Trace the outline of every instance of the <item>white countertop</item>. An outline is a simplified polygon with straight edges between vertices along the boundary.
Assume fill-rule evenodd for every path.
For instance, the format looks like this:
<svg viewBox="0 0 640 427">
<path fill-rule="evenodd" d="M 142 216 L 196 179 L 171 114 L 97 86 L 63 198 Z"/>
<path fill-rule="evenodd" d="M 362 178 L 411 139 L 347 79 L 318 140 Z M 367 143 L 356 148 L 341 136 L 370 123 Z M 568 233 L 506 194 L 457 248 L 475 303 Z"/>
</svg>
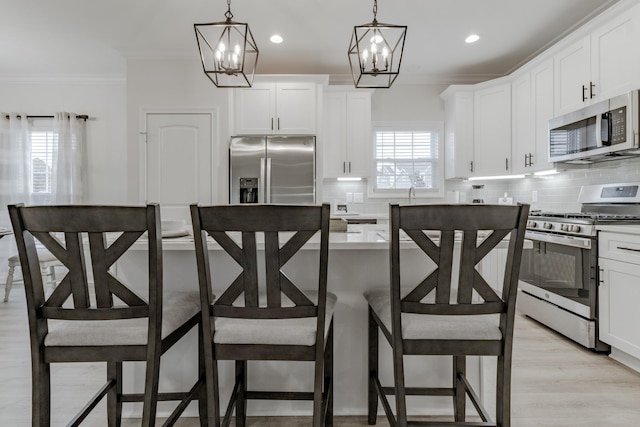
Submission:
<svg viewBox="0 0 640 427">
<path fill-rule="evenodd" d="M 346 232 L 330 232 L 330 250 L 388 250 L 389 246 L 388 237 L 388 224 L 349 224 Z M 183 236 L 184 237 L 166 238 L 163 239 L 163 250 L 194 250 L 193 235 Z M 318 249 L 319 245 L 319 236 L 315 235 L 302 249 Z M 401 248 L 406 249 L 417 248 L 414 242 L 407 238 L 403 239 L 401 235 Z M 209 250 L 220 250 L 220 247 L 213 239 L 209 238 L 208 243 Z M 146 246 L 140 242 L 133 246 L 138 249 L 146 249 Z M 263 242 L 257 241 L 259 248 Z"/>
</svg>

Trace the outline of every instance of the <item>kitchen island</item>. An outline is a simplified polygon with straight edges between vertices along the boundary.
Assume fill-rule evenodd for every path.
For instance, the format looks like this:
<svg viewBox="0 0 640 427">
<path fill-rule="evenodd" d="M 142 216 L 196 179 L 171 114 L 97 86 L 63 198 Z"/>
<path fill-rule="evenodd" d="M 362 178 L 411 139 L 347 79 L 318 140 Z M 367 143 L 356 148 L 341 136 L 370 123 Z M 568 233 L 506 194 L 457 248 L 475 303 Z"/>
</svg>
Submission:
<svg viewBox="0 0 640 427">
<path fill-rule="evenodd" d="M 334 319 L 334 414 L 339 415 L 365 415 L 367 406 L 367 304 L 362 294 L 365 290 L 377 287 L 388 287 L 389 274 L 388 225 L 349 225 L 348 232 L 330 234 L 328 290 L 339 296 Z M 163 240 L 164 282 L 165 290 L 198 290 L 198 285 L 193 240 L 191 236 Z M 313 367 L 311 363 L 291 362 L 250 362 L 249 367 L 249 383 L 254 389 L 269 388 L 272 383 L 293 390 L 312 390 Z M 170 383 L 172 388 L 187 387 L 195 380 L 197 357 L 197 338 L 193 330 L 186 343 L 180 343 L 163 357 L 161 368 L 161 384 Z M 407 386 L 428 382 L 434 386 L 448 386 L 451 380 L 450 363 L 449 358 L 435 357 L 426 358 L 407 357 Z M 303 289 L 313 287 L 313 278 L 318 276 L 310 267 L 319 247 L 319 239 L 316 235 L 283 269 L 290 278 Z M 433 268 L 433 263 L 410 240 L 400 242 L 404 261 L 403 282 L 412 285 L 420 282 Z M 267 401 L 251 401 L 248 407 L 248 415 L 311 415 L 311 404 L 307 402 Z M 240 273 L 240 268 L 211 239 L 209 247 L 215 294 L 221 292 L 215 288 L 216 276 L 223 283 L 228 284 Z M 138 267 L 146 253 L 146 246 L 141 242 L 129 255 L 117 263 L 118 274 L 131 283 L 145 279 L 146 272 Z M 450 398 L 433 397 L 407 400 L 410 414 L 450 414 L 452 410 Z M 219 362 L 221 367 L 220 375 L 222 402 L 226 404 L 233 381 L 233 362 Z M 388 385 L 393 384 L 391 350 L 382 339 L 380 355 L 381 375 Z M 129 367 L 125 373 L 129 380 L 127 387 L 139 388 L 145 378 L 142 364 Z M 474 383 L 484 383 L 481 358 L 471 357 L 468 364 L 469 375 Z M 498 254 L 482 262 L 480 268 L 489 282 L 496 269 L 493 263 L 503 259 Z M 489 408 L 493 407 L 493 384 L 489 390 L 479 386 Z M 193 403 L 187 413 L 197 415 L 197 408 Z M 503 242 L 497 251 L 506 251 L 507 243 Z M 487 377 L 486 384 L 492 384 L 494 377 Z"/>
</svg>

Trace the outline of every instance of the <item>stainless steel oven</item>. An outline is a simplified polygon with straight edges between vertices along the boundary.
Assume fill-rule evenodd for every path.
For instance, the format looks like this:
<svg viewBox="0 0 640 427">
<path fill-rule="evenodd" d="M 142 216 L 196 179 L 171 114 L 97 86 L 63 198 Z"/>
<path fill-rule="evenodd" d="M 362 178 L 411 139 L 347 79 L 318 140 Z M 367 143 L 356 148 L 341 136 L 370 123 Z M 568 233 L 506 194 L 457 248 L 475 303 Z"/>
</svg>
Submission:
<svg viewBox="0 0 640 427">
<path fill-rule="evenodd" d="M 581 213 L 531 212 L 527 226 L 526 238 L 533 242 L 532 248 L 524 250 L 520 275 L 518 307 L 520 311 L 581 344 L 597 351 L 605 352 L 610 350 L 609 346 L 598 339 L 598 248 L 597 241 L 599 224 L 616 225 L 640 224 L 640 183 L 617 184 L 582 186 L 578 201 L 582 204 Z"/>
</svg>

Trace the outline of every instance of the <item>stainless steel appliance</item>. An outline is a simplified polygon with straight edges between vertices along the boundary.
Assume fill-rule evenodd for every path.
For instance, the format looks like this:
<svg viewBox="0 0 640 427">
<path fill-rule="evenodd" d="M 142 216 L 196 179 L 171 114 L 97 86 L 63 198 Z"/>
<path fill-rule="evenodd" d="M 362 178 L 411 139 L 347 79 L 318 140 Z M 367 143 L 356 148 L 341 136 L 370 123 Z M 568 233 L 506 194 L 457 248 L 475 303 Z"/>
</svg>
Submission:
<svg viewBox="0 0 640 427">
<path fill-rule="evenodd" d="M 310 204 L 315 204 L 315 136 L 287 136 L 279 135 L 277 136 L 239 136 L 231 138 L 230 147 L 230 191 L 229 200 L 231 204 L 246 203 Z"/>
<path fill-rule="evenodd" d="M 614 160 L 626 157 L 640 155 L 638 135 L 640 112 L 638 108 L 638 89 L 626 94 L 596 103 L 571 113 L 549 120 L 549 161 L 554 162 L 559 162 L 571 164 L 587 164 L 607 160 Z"/>
<path fill-rule="evenodd" d="M 524 250 L 521 268 L 519 287 L 520 291 L 518 307 L 520 311 L 585 346 L 598 351 L 609 351 L 609 346 L 598 340 L 598 264 L 597 241 L 599 224 L 616 225 L 640 224 L 640 183 L 623 183 L 586 186 L 582 187 L 578 200 L 582 205 L 580 213 L 531 212 L 527 226 L 526 238 L 533 242 L 533 248 Z"/>
</svg>

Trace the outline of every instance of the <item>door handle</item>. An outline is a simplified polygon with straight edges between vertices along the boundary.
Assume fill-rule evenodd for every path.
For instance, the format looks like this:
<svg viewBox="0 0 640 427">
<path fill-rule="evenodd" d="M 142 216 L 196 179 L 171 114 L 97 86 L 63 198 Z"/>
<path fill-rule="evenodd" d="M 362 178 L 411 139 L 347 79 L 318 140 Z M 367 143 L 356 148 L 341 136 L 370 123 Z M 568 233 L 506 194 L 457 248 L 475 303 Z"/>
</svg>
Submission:
<svg viewBox="0 0 640 427">
<path fill-rule="evenodd" d="M 640 249 L 631 248 L 627 247 L 623 247 L 619 246 L 615 249 L 630 251 L 635 252 L 640 252 Z"/>
<path fill-rule="evenodd" d="M 595 84 L 592 82 L 590 82 L 590 97 L 591 99 L 595 97 L 594 88 L 595 88 Z"/>
<path fill-rule="evenodd" d="M 584 85 L 582 85 L 582 100 L 583 102 L 587 100 L 587 97 L 586 92 L 588 88 Z"/>
<path fill-rule="evenodd" d="M 266 176 L 265 172 L 266 166 L 265 162 L 266 160 L 265 158 L 261 158 L 260 161 L 260 176 L 258 179 L 259 187 L 258 185 L 259 190 L 257 203 L 264 203 L 266 202 L 265 193 L 265 182 Z"/>
<path fill-rule="evenodd" d="M 266 158 L 266 194 L 265 203 L 271 203 L 271 161 L 272 159 L 268 157 L 269 158 Z"/>
<path fill-rule="evenodd" d="M 508 170 L 509 168 L 508 159 L 508 158 L 505 158 L 505 170 L 509 171 Z"/>
</svg>

